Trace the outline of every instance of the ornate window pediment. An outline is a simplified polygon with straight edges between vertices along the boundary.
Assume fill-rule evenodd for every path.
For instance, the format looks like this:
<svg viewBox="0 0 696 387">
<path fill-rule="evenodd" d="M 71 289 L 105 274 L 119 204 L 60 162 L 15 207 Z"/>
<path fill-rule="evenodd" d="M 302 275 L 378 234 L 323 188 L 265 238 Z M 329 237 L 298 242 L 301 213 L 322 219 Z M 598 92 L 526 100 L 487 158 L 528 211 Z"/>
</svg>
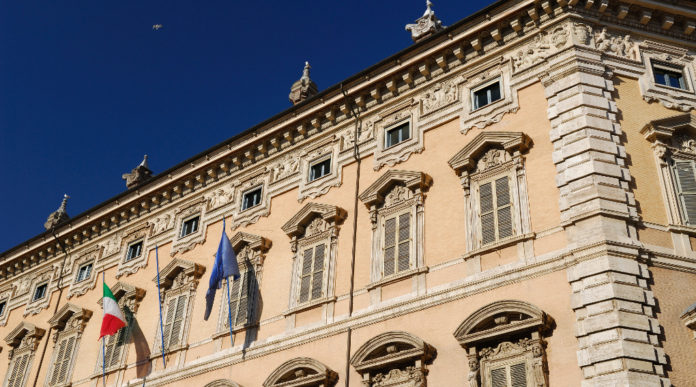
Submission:
<svg viewBox="0 0 696 387">
<path fill-rule="evenodd" d="M 32 314 L 37 314 L 43 309 L 48 308 L 53 291 L 55 286 L 55 282 L 59 275 L 60 269 L 59 265 L 56 264 L 51 267 L 45 268 L 43 272 L 31 278 L 30 290 L 28 297 L 26 308 L 24 312 L 24 316 Z M 44 285 L 46 286 L 44 295 L 40 298 L 34 298 L 37 294 L 37 288 Z"/>
<path fill-rule="evenodd" d="M 687 328 L 691 330 L 694 337 L 696 340 L 696 302 L 686 309 L 684 313 L 682 314 L 681 319 L 684 324 Z"/>
<path fill-rule="evenodd" d="M 146 266 L 147 262 L 147 249 L 148 235 L 155 230 L 151 223 L 147 222 L 136 226 L 125 232 L 120 242 L 120 250 L 122 253 L 119 259 L 119 263 L 116 275 L 116 279 L 124 275 L 128 276 L 135 273 L 141 268 Z M 140 242 L 139 251 L 139 255 L 135 254 L 131 246 Z M 161 221 L 158 217 L 156 221 Z"/>
<path fill-rule="evenodd" d="M 92 315 L 92 311 L 80 307 L 74 304 L 68 303 L 60 308 L 48 322 L 55 331 L 52 338 L 54 343 L 52 358 L 47 375 L 46 384 L 49 386 L 65 386 L 70 385 L 75 364 L 76 355 L 79 351 L 80 340 L 85 327 Z"/>
<path fill-rule="evenodd" d="M 95 269 L 97 261 L 101 255 L 102 251 L 102 247 L 97 245 L 83 252 L 78 258 L 74 259 L 69 272 L 73 274 L 71 284 L 67 296 L 68 299 L 74 296 L 79 296 L 84 294 L 89 290 L 94 289 L 96 282 L 96 271 Z M 91 265 L 87 278 L 81 278 L 79 271 L 81 268 Z"/>
<path fill-rule="evenodd" d="M 524 243 L 522 251 L 528 256 L 532 255 L 531 244 L 526 241 L 533 237 L 529 215 L 526 175 L 522 153 L 527 151 L 531 145 L 531 139 L 522 132 L 511 132 L 489 131 L 480 133 L 458 152 L 448 162 L 460 179 L 465 192 L 466 216 L 467 225 L 466 230 L 467 251 L 465 258 L 476 256 L 490 250 L 499 248 L 512 243 Z"/>
<path fill-rule="evenodd" d="M 172 260 L 170 263 L 160 270 L 160 288 L 163 293 L 170 289 L 185 286 L 195 289 L 201 276 L 202 276 L 205 271 L 205 267 L 199 264 L 186 260 L 177 258 Z M 153 282 L 157 283 L 157 277 L 153 278 Z"/>
<path fill-rule="evenodd" d="M 207 206 L 207 201 L 205 197 L 201 197 L 178 208 L 174 213 L 175 220 L 174 237 L 170 254 L 172 256 L 179 252 L 185 252 L 191 250 L 197 245 L 205 243 L 207 222 L 204 222 Z M 189 221 L 193 221 L 196 225 L 187 227 Z"/>
<path fill-rule="evenodd" d="M 38 347 L 39 341 L 45 334 L 45 330 L 27 322 L 21 322 L 5 337 L 5 341 L 13 350 L 17 350 L 25 348 L 28 348 L 32 351 Z M 12 352 L 8 355 L 12 358 Z"/>
<path fill-rule="evenodd" d="M 398 170 L 389 170 L 368 187 L 358 198 L 369 208 L 372 227 L 372 248 L 371 291 L 386 283 L 413 274 L 424 273 L 425 268 L 423 247 L 424 229 L 424 201 L 427 191 L 432 183 L 432 178 L 423 172 Z M 378 289 L 374 301 L 380 298 Z"/>
<path fill-rule="evenodd" d="M 328 192 L 331 187 L 337 187 L 341 185 L 342 177 L 342 169 L 338 161 L 339 145 L 339 141 L 329 137 L 330 140 L 317 145 L 313 148 L 304 150 L 300 153 L 300 161 L 301 169 L 306 176 L 300 179 L 298 193 L 298 199 L 300 202 L 307 198 L 313 199 Z M 326 162 L 328 159 L 328 169 L 325 174 L 318 178 L 312 180 L 312 165 L 322 161 Z"/>
<path fill-rule="evenodd" d="M 337 206 L 315 203 L 308 203 L 281 228 L 291 239 L 291 250 L 293 254 L 293 270 L 291 278 L 291 287 L 289 308 L 285 315 L 290 315 L 302 309 L 319 305 L 323 305 L 323 320 L 329 320 L 333 315 L 332 308 L 328 308 L 326 303 L 335 301 L 334 292 L 334 277 L 338 235 L 340 226 L 347 215 L 346 211 Z M 294 315 L 290 319 L 294 321 Z M 294 327 L 294 323 L 289 324 Z"/>
<path fill-rule="evenodd" d="M 412 99 L 408 99 L 383 111 L 370 120 L 363 133 L 368 134 L 375 129 L 377 146 L 374 152 L 374 170 L 378 170 L 386 165 L 391 167 L 399 163 L 407 160 L 414 153 L 418 153 L 422 152 L 424 148 L 423 141 L 423 131 L 419 123 L 419 102 Z M 399 141 L 395 144 L 388 140 L 388 133 L 394 129 L 403 125 L 408 125 L 408 130 L 403 132 Z M 373 124 L 372 130 L 368 127 Z M 408 136 L 404 135 L 408 132 Z"/>
<path fill-rule="evenodd" d="M 224 379 L 218 379 L 207 384 L 203 387 L 243 387 L 240 385 L 230 380 Z"/>
<path fill-rule="evenodd" d="M 694 67 L 694 57 L 689 54 L 689 50 L 685 48 L 672 46 L 653 41 L 645 40 L 639 45 L 645 70 L 639 78 L 639 85 L 642 93 L 643 99 L 649 102 L 658 102 L 668 108 L 683 111 L 689 111 L 696 107 L 696 94 L 694 87 L 695 72 Z M 660 69 L 667 69 L 673 72 L 682 74 L 682 87 L 673 87 L 657 82 L 656 76 Z"/>
<path fill-rule="evenodd" d="M 232 230 L 257 222 L 260 217 L 269 215 L 270 209 L 270 201 L 269 186 L 271 173 L 264 169 L 260 169 L 251 173 L 244 181 L 236 182 L 235 188 L 236 192 L 236 204 L 235 214 L 231 228 Z M 259 189 L 258 203 L 253 204 L 245 203 L 245 196 Z"/>
<path fill-rule="evenodd" d="M 9 347 L 11 348 L 8 354 L 9 364 L 4 380 L 4 386 L 24 386 L 26 382 L 27 376 L 31 367 L 36 349 L 38 348 L 40 339 L 44 336 L 45 330 L 37 327 L 30 323 L 22 322 L 9 333 L 5 340 Z"/>
<path fill-rule="evenodd" d="M 81 334 L 87 322 L 92 317 L 92 311 L 80 307 L 71 303 L 67 303 L 57 311 L 54 315 L 48 322 L 52 328 L 58 331 L 74 330 Z M 55 336 L 54 341 L 56 340 L 57 336 Z"/>
<path fill-rule="evenodd" d="M 486 305 L 473 313 L 454 331 L 454 336 L 467 352 L 469 367 L 469 385 L 491 387 L 494 380 L 516 381 L 519 385 L 532 386 L 546 386 L 548 377 L 544 336 L 550 332 L 554 324 L 553 319 L 538 308 L 525 302 L 514 300 L 505 300 Z"/>
<path fill-rule="evenodd" d="M 367 387 L 426 387 L 428 370 L 426 366 L 434 359 L 436 352 L 434 348 L 419 338 L 409 333 L 401 331 L 391 331 L 376 336 L 361 346 L 351 358 L 351 365 L 362 375 L 363 384 Z"/>
<path fill-rule="evenodd" d="M 314 359 L 306 357 L 298 357 L 284 363 L 274 370 L 268 378 L 264 382 L 262 387 L 330 387 L 335 385 L 338 379 L 338 374 L 322 363 Z"/>
</svg>

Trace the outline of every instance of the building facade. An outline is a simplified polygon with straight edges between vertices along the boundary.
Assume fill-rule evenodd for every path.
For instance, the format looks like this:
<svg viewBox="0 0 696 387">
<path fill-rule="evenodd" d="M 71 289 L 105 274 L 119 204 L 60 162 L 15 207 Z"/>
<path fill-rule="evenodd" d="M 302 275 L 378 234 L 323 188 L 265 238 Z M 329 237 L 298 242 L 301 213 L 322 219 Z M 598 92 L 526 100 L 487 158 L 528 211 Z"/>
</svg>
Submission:
<svg viewBox="0 0 696 387">
<path fill-rule="evenodd" d="M 305 65 L 303 77 L 292 86 L 291 109 L 160 174 L 152 175 L 145 161 L 126 176 L 128 191 L 82 214 L 68 218 L 63 205 L 47 222 L 48 231 L 0 255 L 0 370 L 3 386 L 90 386 L 105 385 L 274 386 L 696 386 L 696 177 L 696 36 L 696 2 L 644 0 L 501 0 L 445 29 L 430 8 L 409 29 L 415 44 L 330 89 L 318 92 Z M 224 226 L 236 254 L 242 276 L 217 292 L 211 318 L 203 320 L 207 283 Z M 125 314 L 129 326 L 100 342 L 102 277 L 111 288 Z"/>
</svg>

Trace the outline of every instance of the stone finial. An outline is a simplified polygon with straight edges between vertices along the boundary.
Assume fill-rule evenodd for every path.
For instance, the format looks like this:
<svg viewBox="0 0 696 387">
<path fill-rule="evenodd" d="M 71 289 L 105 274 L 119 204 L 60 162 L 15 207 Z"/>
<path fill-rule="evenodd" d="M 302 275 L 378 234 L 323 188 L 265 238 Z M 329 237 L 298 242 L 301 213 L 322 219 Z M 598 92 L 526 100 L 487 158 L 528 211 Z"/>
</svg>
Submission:
<svg viewBox="0 0 696 387">
<path fill-rule="evenodd" d="M 302 77 L 297 81 L 293 83 L 289 97 L 290 101 L 294 104 L 297 104 L 309 98 L 318 93 L 318 89 L 316 85 L 310 78 L 310 70 L 311 68 L 308 62 L 306 62 L 303 70 Z"/>
<path fill-rule="evenodd" d="M 416 42 L 428 36 L 445 28 L 440 20 L 435 15 L 431 8 L 432 4 L 430 0 L 426 0 L 426 4 L 427 8 L 422 17 L 416 20 L 416 24 L 407 24 L 404 28 L 411 33 L 413 41 Z"/>
<path fill-rule="evenodd" d="M 61 223 L 68 220 L 69 216 L 66 211 L 67 199 L 70 197 L 65 193 L 62 202 L 59 208 L 48 216 L 47 220 L 44 225 L 45 229 L 49 230 Z"/>
<path fill-rule="evenodd" d="M 122 174 L 122 179 L 126 180 L 126 185 L 129 189 L 139 184 L 148 180 L 152 177 L 152 171 L 149 169 L 147 161 L 148 157 L 149 156 L 145 155 L 143 161 L 135 168 L 129 173 Z"/>
</svg>

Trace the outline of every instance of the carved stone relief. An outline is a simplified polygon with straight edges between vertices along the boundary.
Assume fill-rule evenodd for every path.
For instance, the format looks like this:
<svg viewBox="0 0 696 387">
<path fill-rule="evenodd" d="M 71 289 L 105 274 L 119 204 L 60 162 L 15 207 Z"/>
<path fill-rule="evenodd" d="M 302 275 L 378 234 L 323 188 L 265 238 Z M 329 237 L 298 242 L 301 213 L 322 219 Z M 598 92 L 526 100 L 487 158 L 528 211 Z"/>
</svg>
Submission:
<svg viewBox="0 0 696 387">
<path fill-rule="evenodd" d="M 210 194 L 206 195 L 207 203 L 207 209 L 212 210 L 225 205 L 233 201 L 234 199 L 234 187 L 230 186 L 223 186 L 213 190 Z"/>
<path fill-rule="evenodd" d="M 295 174 L 299 172 L 299 156 L 295 153 L 290 153 L 285 156 L 270 167 L 271 173 L 271 183 L 277 182 Z"/>
<path fill-rule="evenodd" d="M 389 207 L 401 203 L 413 197 L 413 191 L 401 185 L 394 185 L 392 189 L 384 196 L 384 200 L 383 207 Z"/>
<path fill-rule="evenodd" d="M 486 170 L 505 163 L 513 159 L 507 151 L 501 149 L 491 148 L 486 152 L 478 159 L 475 172 L 482 172 Z"/>
<path fill-rule="evenodd" d="M 108 257 L 121 251 L 121 241 L 122 233 L 116 233 L 106 241 L 102 243 L 104 248 L 103 253 L 103 257 Z"/>
<path fill-rule="evenodd" d="M 531 42 L 519 50 L 512 58 L 515 72 L 526 68 L 541 62 L 549 56 L 565 47 L 569 41 L 569 37 L 568 24 L 555 27 L 549 31 L 543 31 L 536 35 Z"/>
<path fill-rule="evenodd" d="M 621 36 L 608 33 L 606 27 L 603 27 L 601 31 L 595 32 L 595 48 L 605 54 L 614 55 L 619 57 L 636 61 L 639 60 L 638 46 L 633 41 L 629 34 Z"/>
<path fill-rule="evenodd" d="M 413 366 L 408 366 L 403 369 L 393 369 L 385 373 L 378 373 L 373 376 L 371 386 L 376 387 L 425 387 L 425 375 L 428 370 L 421 368 L 417 368 Z"/>
<path fill-rule="evenodd" d="M 355 127 L 351 125 L 347 128 L 337 135 L 340 141 L 340 151 L 342 152 L 353 149 L 354 145 L 355 131 Z M 374 119 L 363 120 L 360 130 L 358 144 L 360 145 L 374 139 L 374 123 L 375 123 Z"/>
<path fill-rule="evenodd" d="M 672 138 L 673 142 L 673 146 L 681 152 L 690 153 L 696 155 L 696 139 L 692 136 L 688 134 L 683 133 L 678 135 L 677 135 Z"/>
<path fill-rule="evenodd" d="M 420 115 L 424 116 L 429 114 L 453 103 L 458 101 L 459 97 L 457 82 L 455 79 L 450 79 L 445 81 L 436 83 L 435 85 L 426 91 L 421 98 L 421 108 Z"/>
</svg>

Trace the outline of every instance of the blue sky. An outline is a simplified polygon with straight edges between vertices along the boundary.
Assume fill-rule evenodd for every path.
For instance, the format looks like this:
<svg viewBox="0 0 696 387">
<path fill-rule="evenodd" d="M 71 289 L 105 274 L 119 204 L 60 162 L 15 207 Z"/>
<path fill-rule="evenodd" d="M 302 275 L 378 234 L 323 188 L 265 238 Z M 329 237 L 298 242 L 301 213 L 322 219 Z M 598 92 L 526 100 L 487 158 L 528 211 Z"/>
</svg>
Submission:
<svg viewBox="0 0 696 387">
<path fill-rule="evenodd" d="M 72 217 L 126 190 L 121 174 L 131 171 L 148 154 L 151 168 L 156 174 L 288 108 L 289 86 L 300 77 L 305 59 L 312 64 L 312 78 L 322 90 L 413 44 L 404 26 L 423 15 L 425 0 L 287 1 L 85 1 L 61 1 L 5 1 L 0 4 L 0 148 L 1 176 L 0 212 L 4 219 L 0 228 L 0 253 L 44 231 L 46 216 L 57 208 L 64 192 L 71 195 L 67 210 Z M 489 1 L 434 0 L 434 10 L 445 25 L 450 25 L 493 2 Z M 163 24 L 162 30 L 152 31 L 152 24 Z"/>
</svg>

